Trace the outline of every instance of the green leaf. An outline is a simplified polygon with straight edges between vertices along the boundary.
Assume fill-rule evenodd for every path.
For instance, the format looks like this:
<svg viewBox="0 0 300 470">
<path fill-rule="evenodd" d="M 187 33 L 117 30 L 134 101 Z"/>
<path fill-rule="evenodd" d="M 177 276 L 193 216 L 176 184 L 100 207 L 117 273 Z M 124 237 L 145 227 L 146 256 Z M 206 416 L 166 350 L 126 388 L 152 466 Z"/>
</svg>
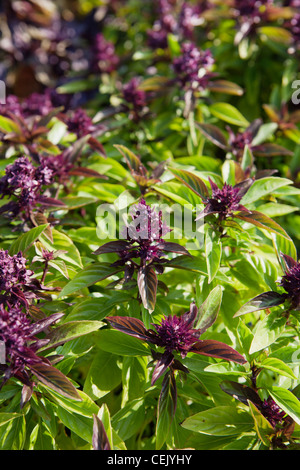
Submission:
<svg viewBox="0 0 300 470">
<path fill-rule="evenodd" d="M 47 339 L 50 341 L 40 350 L 44 350 L 64 344 L 66 342 L 90 333 L 97 330 L 103 326 L 103 322 L 97 321 L 82 320 L 80 321 L 70 321 L 57 326 L 47 335 Z"/>
<path fill-rule="evenodd" d="M 81 268 L 83 267 L 80 253 L 78 249 L 69 236 L 64 233 L 58 231 L 54 229 L 52 231 L 53 240 L 52 244 L 47 238 L 46 239 L 43 233 L 40 240 L 46 248 L 50 251 L 56 251 L 61 250 L 60 259 L 62 259 L 68 264 Z"/>
<path fill-rule="evenodd" d="M 271 370 L 276 373 L 292 379 L 297 380 L 297 378 L 290 367 L 281 360 L 277 358 L 273 357 L 268 357 L 260 363 L 259 367 L 261 367 L 265 369 Z"/>
<path fill-rule="evenodd" d="M 88 287 L 121 271 L 121 268 L 112 267 L 107 263 L 97 263 L 97 262 L 87 266 L 87 267 L 75 275 L 71 281 L 65 285 L 60 294 L 59 297 L 67 296 L 73 293 L 86 287 Z"/>
<path fill-rule="evenodd" d="M 12 255 L 16 254 L 20 251 L 24 254 L 33 244 L 40 236 L 46 229 L 49 225 L 50 224 L 44 224 L 37 227 L 35 227 L 27 232 L 24 233 L 14 241 L 9 250 L 10 255 Z"/>
<path fill-rule="evenodd" d="M 242 204 L 245 205 L 252 203 L 264 197 L 265 196 L 270 194 L 277 189 L 284 186 L 290 185 L 294 182 L 288 179 L 279 177 L 268 177 L 255 180 L 242 199 Z"/>
<path fill-rule="evenodd" d="M 230 406 L 219 406 L 217 407 L 208 409 L 200 412 L 184 420 L 182 424 L 183 427 L 191 431 L 217 436 L 235 436 L 253 430 L 253 420 L 247 411 L 241 408 Z"/>
<path fill-rule="evenodd" d="M 259 437 L 265 446 L 269 447 L 270 445 L 270 437 L 274 435 L 274 429 L 268 420 L 264 417 L 256 406 L 250 401 L 248 403 L 252 416 L 253 416 L 255 429 Z"/>
<path fill-rule="evenodd" d="M 17 412 L 9 413 L 4 412 L 0 413 L 0 426 L 6 425 L 8 423 L 12 420 L 13 420 L 22 416 L 22 413 L 15 413 Z"/>
<path fill-rule="evenodd" d="M 207 267 L 208 279 L 208 283 L 211 283 L 215 277 L 220 267 L 221 260 L 222 256 L 222 244 L 220 239 L 216 233 L 211 227 L 207 226 L 205 236 L 205 254 Z"/>
<path fill-rule="evenodd" d="M 254 335 L 254 336 L 249 353 L 252 354 L 256 352 L 266 348 L 275 342 L 280 336 L 284 330 L 286 324 L 287 318 L 280 316 L 279 317 L 277 312 L 271 312 L 270 314 L 265 316 L 262 320 L 258 322 Z"/>
<path fill-rule="evenodd" d="M 88 443 L 92 444 L 93 428 L 93 418 L 84 416 L 76 413 L 71 413 L 64 408 L 59 405 L 57 407 L 57 414 L 62 423 L 69 429 Z"/>
<path fill-rule="evenodd" d="M 216 286 L 210 293 L 204 302 L 199 309 L 198 314 L 197 322 L 194 327 L 196 329 L 201 329 L 202 333 L 204 331 L 214 323 L 218 315 L 221 306 L 222 298 L 222 290 L 221 286 Z"/>
<path fill-rule="evenodd" d="M 289 44 L 291 41 L 292 37 L 291 32 L 284 28 L 276 26 L 263 26 L 259 28 L 258 29 L 258 33 L 264 35 L 273 41 L 285 44 Z"/>
<path fill-rule="evenodd" d="M 118 363 L 119 359 L 118 356 L 102 350 L 99 350 L 95 355 L 90 366 L 84 385 L 84 392 L 89 395 L 92 399 L 96 400 L 101 398 L 107 394 L 121 383 L 122 377 L 122 373 Z"/>
<path fill-rule="evenodd" d="M 168 437 L 172 422 L 174 418 L 176 410 L 177 398 L 176 381 L 173 372 L 168 371 L 165 375 L 162 383 L 161 390 L 159 398 L 157 414 L 156 433 L 156 449 L 160 449 Z"/>
<path fill-rule="evenodd" d="M 98 201 L 98 198 L 90 196 L 72 196 L 68 195 L 70 196 L 60 198 L 60 200 L 69 210 L 73 210 L 87 205 L 92 204 Z"/>
<path fill-rule="evenodd" d="M 122 406 L 126 404 L 129 401 L 139 398 L 144 394 L 147 381 L 148 377 L 148 367 L 147 369 L 148 362 L 145 356 L 127 356 L 123 358 L 122 375 L 122 385 L 123 389 L 122 398 Z"/>
<path fill-rule="evenodd" d="M 23 450 L 25 442 L 26 436 L 26 422 L 25 417 L 23 414 L 16 416 L 16 413 L 12 413 L 13 419 L 8 422 L 2 426 L 0 426 L 0 450 Z"/>
<path fill-rule="evenodd" d="M 270 123 L 262 124 L 259 129 L 256 135 L 253 139 L 250 146 L 254 146 L 259 145 L 264 142 L 268 139 L 274 134 L 278 127 L 278 123 L 272 122 Z"/>
<path fill-rule="evenodd" d="M 22 132 L 19 126 L 16 122 L 9 118 L 4 116 L 0 115 L 0 131 L 4 133 L 4 134 L 11 133 L 22 134 Z"/>
<path fill-rule="evenodd" d="M 286 412 L 299 426 L 300 424 L 300 402 L 298 398 L 289 390 L 283 388 L 281 387 L 275 386 L 268 390 L 271 396 L 280 408 Z"/>
<path fill-rule="evenodd" d="M 107 330 L 103 329 L 98 332 L 96 338 L 97 344 L 99 348 L 105 351 L 115 354 L 123 356 L 147 356 L 150 354 L 150 350 L 147 344 L 136 338 L 125 334 L 119 331 L 113 330 Z"/>
<path fill-rule="evenodd" d="M 250 124 L 248 120 L 243 116 L 239 110 L 232 105 L 225 102 L 213 103 L 209 108 L 210 112 L 216 117 L 230 124 L 242 127 L 246 127 Z"/>
<path fill-rule="evenodd" d="M 113 427 L 121 438 L 125 441 L 138 432 L 144 422 L 145 418 L 145 407 L 144 398 L 140 398 L 127 403 L 127 404 L 124 408 L 120 409 L 117 413 L 113 415 L 111 422 Z"/>
</svg>

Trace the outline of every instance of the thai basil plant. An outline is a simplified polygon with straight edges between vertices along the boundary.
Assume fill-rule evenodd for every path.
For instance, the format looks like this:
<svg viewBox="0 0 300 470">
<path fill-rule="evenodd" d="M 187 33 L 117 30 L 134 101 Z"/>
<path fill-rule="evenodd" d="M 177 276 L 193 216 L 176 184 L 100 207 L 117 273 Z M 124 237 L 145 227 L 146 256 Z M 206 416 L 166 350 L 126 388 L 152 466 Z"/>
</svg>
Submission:
<svg viewBox="0 0 300 470">
<path fill-rule="evenodd" d="M 56 2 L 30 0 L 0 4 L 0 85 L 5 85 L 5 96 L 0 95 L 0 450 L 106 450 L 110 451 L 237 450 L 300 450 L 300 215 L 300 151 L 300 102 L 299 98 L 300 4 L 298 0 L 208 1 L 161 0 L 138 2 L 131 0 Z"/>
</svg>

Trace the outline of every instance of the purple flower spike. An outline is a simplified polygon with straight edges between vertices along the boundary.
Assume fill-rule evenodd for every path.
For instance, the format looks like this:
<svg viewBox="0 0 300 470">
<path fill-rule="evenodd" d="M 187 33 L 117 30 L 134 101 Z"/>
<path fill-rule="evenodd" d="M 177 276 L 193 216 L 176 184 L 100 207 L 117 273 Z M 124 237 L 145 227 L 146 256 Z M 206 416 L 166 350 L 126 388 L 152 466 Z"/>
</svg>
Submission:
<svg viewBox="0 0 300 470">
<path fill-rule="evenodd" d="M 30 278 L 33 274 L 33 272 L 27 269 L 26 266 L 27 260 L 23 257 L 21 252 L 15 255 L 10 256 L 7 250 L 0 249 L 0 290 L 8 293 L 17 288 L 30 284 L 31 279 Z"/>
<path fill-rule="evenodd" d="M 173 353 L 179 353 L 183 360 L 189 352 L 223 359 L 243 364 L 246 362 L 243 356 L 226 344 L 212 340 L 199 340 L 202 330 L 193 328 L 198 316 L 198 310 L 195 303 L 191 303 L 189 312 L 181 316 L 169 316 L 162 319 L 161 323 L 152 325 L 155 329 L 146 329 L 142 321 L 135 318 L 125 317 L 108 317 L 107 320 L 112 327 L 124 333 L 164 349 L 163 354 L 154 352 L 153 356 L 157 363 L 154 370 L 151 383 L 154 384 L 164 373 L 168 368 L 173 369 L 188 370 L 179 361 L 175 359 Z"/>
<path fill-rule="evenodd" d="M 282 286 L 287 293 L 287 298 L 291 301 L 291 305 L 293 309 L 298 310 L 300 309 L 300 263 L 285 255 L 281 255 L 284 261 L 286 266 L 285 275 L 281 279 L 280 286 Z"/>
<path fill-rule="evenodd" d="M 140 114 L 147 105 L 146 95 L 145 91 L 138 88 L 140 82 L 138 78 L 134 77 L 128 83 L 123 86 L 123 97 L 126 102 L 132 107 L 133 113 L 133 119 L 138 120 Z"/>
<path fill-rule="evenodd" d="M 282 423 L 286 415 L 286 413 L 282 410 L 279 407 L 272 398 L 269 397 L 268 399 L 263 401 L 261 404 L 260 410 L 263 415 L 270 423 L 274 428 L 279 424 Z"/>
<path fill-rule="evenodd" d="M 212 190 L 212 193 L 211 197 L 208 197 L 203 200 L 205 207 L 203 211 L 199 214 L 196 220 L 207 215 L 214 214 L 219 214 L 219 219 L 223 220 L 229 216 L 232 216 L 234 211 L 248 211 L 245 207 L 240 204 L 242 198 L 253 183 L 253 180 L 250 178 L 234 186 L 232 186 L 226 183 L 224 185 L 221 189 L 209 178 L 210 185 Z"/>
</svg>

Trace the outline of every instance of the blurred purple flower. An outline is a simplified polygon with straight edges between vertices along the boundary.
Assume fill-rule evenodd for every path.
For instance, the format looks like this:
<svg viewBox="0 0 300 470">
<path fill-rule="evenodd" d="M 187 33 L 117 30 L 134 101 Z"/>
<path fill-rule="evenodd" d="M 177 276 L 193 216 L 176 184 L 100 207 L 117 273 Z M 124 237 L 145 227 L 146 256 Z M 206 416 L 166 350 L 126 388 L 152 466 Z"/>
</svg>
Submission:
<svg viewBox="0 0 300 470">
<path fill-rule="evenodd" d="M 84 109 L 79 108 L 71 112 L 71 114 L 67 117 L 66 122 L 69 131 L 75 133 L 77 136 L 79 138 L 92 133 L 96 130 L 96 126 L 93 124 L 92 120 Z"/>
<path fill-rule="evenodd" d="M 92 62 L 91 67 L 94 72 L 106 73 L 110 73 L 117 69 L 120 60 L 115 52 L 115 48 L 113 43 L 105 39 L 102 33 L 97 33 L 94 39 L 94 43 L 92 47 Z"/>
<path fill-rule="evenodd" d="M 67 152 L 62 152 L 61 154 L 53 156 L 52 155 L 46 156 L 40 158 L 40 164 L 36 171 L 39 180 L 42 184 L 49 185 L 55 182 L 55 181 L 63 185 L 70 177 L 69 173 L 75 165 L 71 162 L 69 160 Z"/>
<path fill-rule="evenodd" d="M 230 147 L 230 149 L 235 156 L 241 157 L 246 146 L 251 147 L 252 139 L 253 141 L 254 136 L 253 132 L 249 129 L 247 129 L 243 132 L 234 133 L 231 128 L 228 126 L 226 128 L 229 134 L 229 138 L 228 143 Z"/>
<path fill-rule="evenodd" d="M 147 105 L 146 92 L 139 88 L 140 81 L 137 77 L 133 77 L 130 81 L 123 86 L 122 92 L 124 100 L 131 106 L 134 120 L 138 120 L 140 118 L 140 114 Z"/>
<path fill-rule="evenodd" d="M 7 196 L 13 200 L 0 207 L 0 213 L 9 213 L 13 218 L 23 212 L 26 219 L 30 219 L 33 210 L 37 204 L 40 204 L 54 207 L 63 205 L 59 200 L 49 198 L 43 195 L 44 189 L 55 181 L 55 177 L 66 170 L 66 166 L 58 168 L 58 163 L 62 164 L 62 159 L 56 156 L 54 157 L 51 156 L 43 158 L 40 166 L 35 166 L 30 162 L 29 158 L 24 156 L 17 159 L 14 163 L 7 166 L 5 171 L 5 175 L 0 179 L 0 194 L 1 198 Z M 56 158 L 56 165 L 52 165 Z"/>
<path fill-rule="evenodd" d="M 273 0 L 235 0 L 234 4 L 234 8 L 236 11 L 237 16 L 245 17 L 252 22 L 257 23 L 261 21 L 265 17 L 266 13 L 266 7 L 267 7 L 273 4 Z"/>
<path fill-rule="evenodd" d="M 200 25 L 203 23 L 203 19 L 200 14 L 210 6 L 204 4 L 208 2 L 202 2 L 195 5 L 187 2 L 183 2 L 179 15 L 178 22 L 178 28 L 181 33 L 183 38 L 193 40 L 193 34 L 195 27 Z"/>
<path fill-rule="evenodd" d="M 6 103 L 0 105 L 0 115 L 10 117 L 10 115 L 13 115 L 17 117 L 21 117 L 23 116 L 23 112 L 22 105 L 18 97 L 14 95 L 8 95 L 6 99 Z"/>
<path fill-rule="evenodd" d="M 1 211 L 3 212 L 6 208 L 9 209 L 13 208 L 14 215 L 24 210 L 30 211 L 35 204 L 40 191 L 41 183 L 36 178 L 36 169 L 30 161 L 28 157 L 21 157 L 14 162 L 14 163 L 7 166 L 5 174 L 0 180 L 0 194 L 2 198 L 5 196 L 14 196 L 17 198 L 17 202 L 8 207 L 2 206 Z"/>
<path fill-rule="evenodd" d="M 15 377 L 32 390 L 33 383 L 31 375 L 39 370 L 41 365 L 44 374 L 53 372 L 55 369 L 51 367 L 51 363 L 47 358 L 38 356 L 37 353 L 40 348 L 49 342 L 49 339 L 39 339 L 36 335 L 46 329 L 62 317 L 62 313 L 56 313 L 33 323 L 22 307 L 22 305 L 17 303 L 13 305 L 6 306 L 0 302 L 0 341 L 4 342 L 5 348 L 6 364 L 0 364 L 0 369 L 3 373 L 0 388 L 12 377 Z M 48 365 L 48 370 L 43 368 L 43 365 Z M 59 376 L 64 378 L 58 370 Z M 43 381 L 43 376 L 39 378 Z M 24 405 L 24 401 L 22 396 L 23 403 L 20 403 Z"/>
<path fill-rule="evenodd" d="M 210 50 L 201 51 L 191 42 L 185 42 L 181 48 L 181 55 L 173 60 L 173 68 L 177 78 L 177 80 L 185 90 L 203 91 L 207 87 L 211 77 L 213 76 L 211 69 L 214 63 L 214 59 Z"/>
</svg>

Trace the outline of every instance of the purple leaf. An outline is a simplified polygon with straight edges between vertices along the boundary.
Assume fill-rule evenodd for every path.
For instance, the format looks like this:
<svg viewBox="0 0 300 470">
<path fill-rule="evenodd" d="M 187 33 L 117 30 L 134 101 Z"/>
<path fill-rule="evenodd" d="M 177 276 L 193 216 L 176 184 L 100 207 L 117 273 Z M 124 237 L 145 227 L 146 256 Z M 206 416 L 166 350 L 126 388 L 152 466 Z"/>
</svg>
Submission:
<svg viewBox="0 0 300 470">
<path fill-rule="evenodd" d="M 238 383 L 231 381 L 223 381 L 220 385 L 221 389 L 226 393 L 232 396 L 240 401 L 246 405 L 248 405 L 248 399 L 258 407 L 260 407 L 262 402 L 258 394 L 255 390 L 251 388 L 246 385 Z"/>
<path fill-rule="evenodd" d="M 261 310 L 280 305 L 285 302 L 285 295 L 280 294 L 272 291 L 266 292 L 255 297 L 251 300 L 242 306 L 234 316 L 235 317 L 243 315 L 249 313 Z"/>
<path fill-rule="evenodd" d="M 108 437 L 105 430 L 104 426 L 101 420 L 94 413 L 93 418 L 93 434 L 92 441 L 93 449 L 96 450 L 111 450 L 111 448 Z"/>
<path fill-rule="evenodd" d="M 196 123 L 196 125 L 200 130 L 206 138 L 219 147 L 225 150 L 228 148 L 227 140 L 223 133 L 221 131 L 217 126 L 210 124 Z"/>
<path fill-rule="evenodd" d="M 156 245 L 156 247 L 160 250 L 170 252 L 178 253 L 183 255 L 187 255 L 191 256 L 190 254 L 186 249 L 186 248 L 177 243 L 171 242 L 161 242 Z"/>
<path fill-rule="evenodd" d="M 297 265 L 297 261 L 292 258 L 291 256 L 281 253 L 280 254 L 281 258 L 283 259 L 286 270 L 289 270 Z"/>
<path fill-rule="evenodd" d="M 156 274 L 154 270 L 151 267 L 147 266 L 139 269 L 137 276 L 137 280 L 139 291 L 144 307 L 151 312 L 154 310 L 156 301 L 157 286 L 158 282 Z"/>
<path fill-rule="evenodd" d="M 92 253 L 96 255 L 97 255 L 105 253 L 116 253 L 124 251 L 132 247 L 131 246 L 129 242 L 121 240 L 117 240 L 119 241 L 114 241 L 106 243 L 98 248 L 97 250 Z"/>
<path fill-rule="evenodd" d="M 30 335 L 33 336 L 42 331 L 49 326 L 60 319 L 63 315 L 64 317 L 64 313 L 55 313 L 49 316 L 34 323 L 32 327 L 31 326 L 31 331 Z"/>
<path fill-rule="evenodd" d="M 208 189 L 205 183 L 197 176 L 190 172 L 189 171 L 172 168 L 170 170 L 176 178 L 184 184 L 202 199 L 208 197 L 209 195 Z"/>
<path fill-rule="evenodd" d="M 62 201 L 52 198 L 44 196 L 43 197 L 42 195 L 37 197 L 36 202 L 42 204 L 43 206 L 54 207 L 66 207 L 65 205 Z"/>
<path fill-rule="evenodd" d="M 252 151 L 255 156 L 260 157 L 284 156 L 286 155 L 288 156 L 293 155 L 293 152 L 279 145 L 270 143 L 264 143 L 266 144 L 262 144 L 255 146 L 252 147 Z"/>
<path fill-rule="evenodd" d="M 103 175 L 96 171 L 88 168 L 82 167 L 76 167 L 78 168 L 74 168 L 71 170 L 69 172 L 70 175 L 75 175 L 87 177 L 93 177 L 97 178 L 108 179 L 108 177 L 104 175 Z"/>
<path fill-rule="evenodd" d="M 218 341 L 212 340 L 200 340 L 192 346 L 189 352 L 193 352 L 199 354 L 223 359 L 243 364 L 243 363 L 247 362 L 242 355 L 229 346 L 225 344 Z"/>
<path fill-rule="evenodd" d="M 81 401 L 81 398 L 76 389 L 73 385 L 62 372 L 55 368 L 42 362 L 38 363 L 28 365 L 28 366 L 32 372 L 37 378 L 41 382 L 48 387 L 52 389 L 62 395 L 68 398 L 75 399 L 73 400 Z"/>
<path fill-rule="evenodd" d="M 174 361 L 174 357 L 172 353 L 171 353 L 167 351 L 163 354 L 162 354 L 160 358 L 158 359 L 152 375 L 151 381 L 151 385 L 155 385 L 154 384 L 165 372 L 172 363 Z"/>
<path fill-rule="evenodd" d="M 137 338 L 143 341 L 148 341 L 153 342 L 151 336 L 141 320 L 133 317 L 119 316 L 114 316 L 108 317 L 106 319 L 112 327 L 120 331 L 129 335 Z"/>
</svg>

